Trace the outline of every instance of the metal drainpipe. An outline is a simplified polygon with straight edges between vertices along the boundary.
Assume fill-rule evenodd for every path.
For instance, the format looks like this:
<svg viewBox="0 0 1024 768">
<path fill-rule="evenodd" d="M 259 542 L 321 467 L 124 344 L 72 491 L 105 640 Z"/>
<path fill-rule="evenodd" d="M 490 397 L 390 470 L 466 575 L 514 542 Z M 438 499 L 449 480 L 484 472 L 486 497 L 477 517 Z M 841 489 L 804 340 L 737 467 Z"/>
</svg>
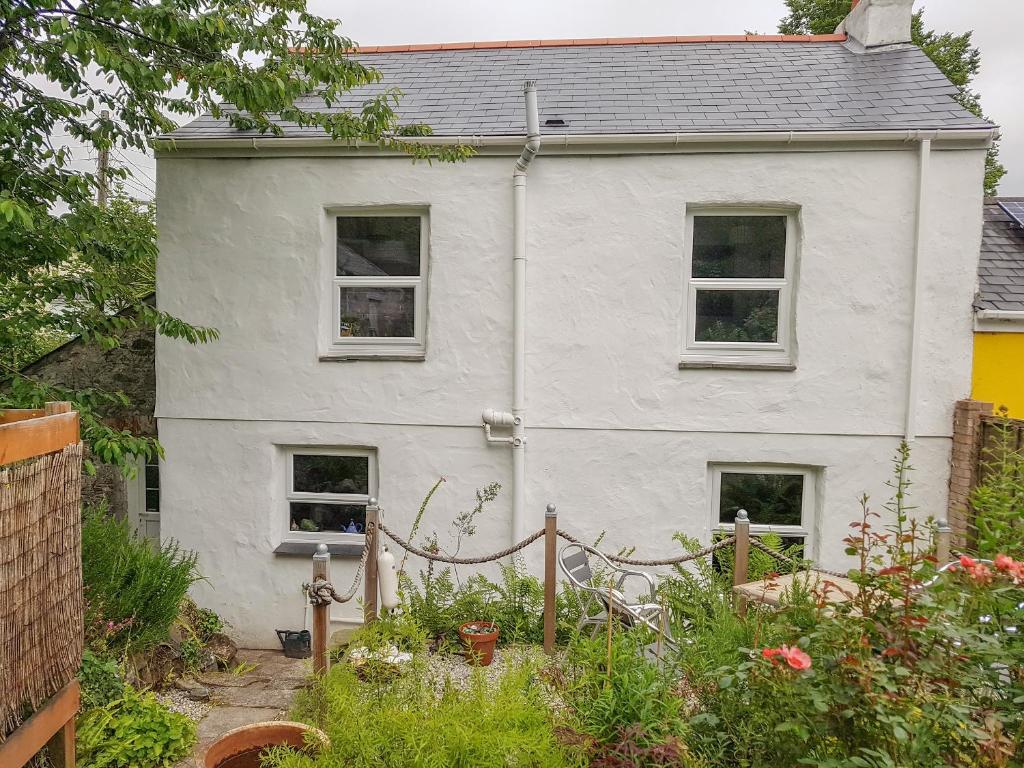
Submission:
<svg viewBox="0 0 1024 768">
<path fill-rule="evenodd" d="M 512 541 L 518 541 L 525 531 L 526 435 L 525 412 L 526 402 L 525 381 L 527 224 L 526 220 L 527 174 L 531 162 L 540 150 L 541 143 L 535 81 L 525 81 L 524 88 L 527 129 L 527 138 L 513 171 L 513 353 L 512 452 L 513 474 L 512 505 Z"/>
<path fill-rule="evenodd" d="M 919 138 L 919 157 L 917 201 L 911 296 L 910 358 L 907 383 L 904 436 L 908 443 L 915 439 L 917 426 L 917 404 L 920 355 L 921 313 L 921 297 L 923 277 L 923 261 L 922 252 L 924 248 L 925 228 L 925 205 L 930 164 L 931 138 Z"/>
</svg>

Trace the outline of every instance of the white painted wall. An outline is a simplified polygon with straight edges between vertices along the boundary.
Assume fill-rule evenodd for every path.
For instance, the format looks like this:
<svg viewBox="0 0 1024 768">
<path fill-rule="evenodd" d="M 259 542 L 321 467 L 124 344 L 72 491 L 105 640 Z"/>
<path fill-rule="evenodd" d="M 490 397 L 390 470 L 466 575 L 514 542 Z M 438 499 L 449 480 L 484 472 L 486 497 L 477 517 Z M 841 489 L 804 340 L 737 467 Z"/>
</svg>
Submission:
<svg viewBox="0 0 1024 768">
<path fill-rule="evenodd" d="M 859 493 L 869 490 L 880 503 L 904 419 L 917 159 L 913 145 L 905 151 L 562 157 L 542 153 L 530 174 L 528 305 L 528 512 L 538 527 L 547 501 L 559 505 L 561 525 L 589 538 L 608 528 L 608 545 L 639 544 L 644 554 L 668 554 L 673 530 L 706 537 L 710 527 L 707 462 L 783 462 L 823 467 L 815 546 L 820 559 L 836 565 Z M 303 618 L 298 585 L 310 574 L 309 558 L 274 557 L 284 513 L 284 467 L 277 444 L 374 445 L 379 451 L 380 499 L 390 525 L 406 531 L 422 497 L 440 474 L 449 478 L 430 511 L 427 528 L 445 529 L 455 513 L 472 505 L 474 488 L 510 478 L 510 451 L 485 443 L 478 417 L 484 407 L 508 408 L 510 399 L 511 157 L 479 157 L 461 165 L 412 163 L 404 158 L 315 158 L 205 159 L 169 156 L 158 161 L 159 285 L 160 308 L 221 331 L 220 341 L 199 348 L 160 338 L 157 359 L 159 429 L 167 454 L 163 475 L 162 532 L 197 550 L 208 581 L 197 588 L 199 600 L 223 613 L 246 644 L 273 645 L 273 628 L 294 628 Z M 694 203 L 798 205 L 802 232 L 796 300 L 796 372 L 680 370 L 684 209 Z M 318 362 L 321 264 L 334 253 L 322 237 L 325 205 L 429 205 L 431 241 L 426 362 Z M 982 150 L 935 151 L 926 217 L 925 274 L 916 499 L 923 513 L 944 515 L 953 402 L 970 392 L 971 304 L 980 231 Z M 488 552 L 507 543 L 510 494 L 504 493 L 469 549 Z M 354 563 L 335 559 L 336 585 L 347 587 Z M 355 607 L 335 610 L 338 619 L 357 617 Z"/>
</svg>

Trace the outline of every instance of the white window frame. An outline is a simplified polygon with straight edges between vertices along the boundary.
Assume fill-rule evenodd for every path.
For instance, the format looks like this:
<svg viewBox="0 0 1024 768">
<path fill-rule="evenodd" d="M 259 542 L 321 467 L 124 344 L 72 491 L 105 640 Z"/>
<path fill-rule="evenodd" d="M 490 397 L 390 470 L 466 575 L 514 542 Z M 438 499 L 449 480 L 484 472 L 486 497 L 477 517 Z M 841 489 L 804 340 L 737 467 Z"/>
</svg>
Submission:
<svg viewBox="0 0 1024 768">
<path fill-rule="evenodd" d="M 731 463 L 713 463 L 709 465 L 710 481 L 709 505 L 710 511 L 710 528 L 712 532 L 719 532 L 731 535 L 735 529 L 734 523 L 720 522 L 721 484 L 723 473 L 797 475 L 803 476 L 803 490 L 801 504 L 801 525 L 776 525 L 751 523 L 750 528 L 751 535 L 762 535 L 768 533 L 774 533 L 784 537 L 802 537 L 804 541 L 804 558 L 812 557 L 815 546 L 817 511 L 816 500 L 819 469 L 811 466 L 797 465 Z"/>
<path fill-rule="evenodd" d="M 781 366 L 788 367 L 793 366 L 794 302 L 798 240 L 797 213 L 789 208 L 737 207 L 688 207 L 686 214 L 684 245 L 685 278 L 686 284 L 683 318 L 683 348 L 681 358 L 683 363 L 694 363 Z M 783 278 L 692 278 L 695 217 L 713 217 L 711 216 L 786 217 L 786 247 Z M 779 292 L 777 341 L 773 343 L 735 342 L 704 342 L 696 340 L 697 292 L 701 290 L 771 290 Z"/>
<path fill-rule="evenodd" d="M 330 266 L 330 292 L 327 300 L 330 308 L 330 326 L 327 336 L 327 356 L 343 359 L 364 358 L 406 358 L 421 359 L 425 356 L 427 313 L 427 278 L 429 258 L 429 214 L 421 207 L 362 207 L 358 208 L 330 208 L 326 211 L 329 221 L 327 239 L 330 251 L 327 261 Z M 420 221 L 420 259 L 418 276 L 389 276 L 381 277 L 337 275 L 337 221 L 339 217 L 385 218 L 398 217 L 418 217 Z M 345 337 L 340 335 L 340 288 L 414 288 L 414 335 L 410 337 Z"/>
<path fill-rule="evenodd" d="M 128 518 L 134 529 L 141 537 L 159 541 L 160 511 L 152 511 L 147 509 L 146 478 L 146 471 L 147 461 L 142 457 L 137 457 L 135 461 L 135 475 L 126 481 L 126 501 Z M 156 464 L 159 473 L 161 468 L 159 459 L 155 459 L 152 463 Z"/>
<path fill-rule="evenodd" d="M 282 542 L 322 543 L 352 543 L 362 545 L 364 541 L 364 533 L 353 534 L 329 531 L 313 532 L 290 529 L 291 512 L 289 505 L 293 502 L 367 506 L 370 498 L 376 498 L 378 491 L 378 470 L 376 450 L 371 448 L 348 448 L 292 446 L 285 449 L 285 501 L 283 507 Z M 364 457 L 368 459 L 368 494 L 344 494 L 299 492 L 294 490 L 294 459 L 295 455 L 322 455 L 352 457 Z"/>
</svg>

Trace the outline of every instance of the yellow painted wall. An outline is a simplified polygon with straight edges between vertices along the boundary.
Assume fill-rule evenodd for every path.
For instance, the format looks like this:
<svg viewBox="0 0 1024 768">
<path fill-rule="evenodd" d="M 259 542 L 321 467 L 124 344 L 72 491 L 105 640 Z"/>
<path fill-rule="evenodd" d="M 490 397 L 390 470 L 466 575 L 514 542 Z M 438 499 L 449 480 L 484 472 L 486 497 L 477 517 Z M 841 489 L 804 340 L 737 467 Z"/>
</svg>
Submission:
<svg viewBox="0 0 1024 768">
<path fill-rule="evenodd" d="M 1024 418 L 1024 333 L 999 333 L 979 332 L 974 334 L 974 353 L 972 399 L 993 403 L 997 411 L 1002 404 L 1008 407 L 1010 417 Z"/>
</svg>

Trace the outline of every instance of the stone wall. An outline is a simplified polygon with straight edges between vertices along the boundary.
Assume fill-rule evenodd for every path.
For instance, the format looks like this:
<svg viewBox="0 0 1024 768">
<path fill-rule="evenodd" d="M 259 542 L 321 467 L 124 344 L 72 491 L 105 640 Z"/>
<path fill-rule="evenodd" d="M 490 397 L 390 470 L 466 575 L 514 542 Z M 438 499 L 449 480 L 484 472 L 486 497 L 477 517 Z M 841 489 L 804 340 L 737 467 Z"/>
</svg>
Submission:
<svg viewBox="0 0 1024 768">
<path fill-rule="evenodd" d="M 109 424 L 145 436 L 156 437 L 155 406 L 155 335 L 152 329 L 132 329 L 124 333 L 121 346 L 108 350 L 76 339 L 56 349 L 25 369 L 25 373 L 52 384 L 75 389 L 93 388 L 124 393 L 130 400 L 128 407 L 111 410 L 107 415 Z M 127 492 L 125 479 L 118 467 L 98 463 L 95 475 L 83 474 L 83 504 L 90 505 L 106 500 L 112 513 L 121 519 L 127 516 Z"/>
</svg>

